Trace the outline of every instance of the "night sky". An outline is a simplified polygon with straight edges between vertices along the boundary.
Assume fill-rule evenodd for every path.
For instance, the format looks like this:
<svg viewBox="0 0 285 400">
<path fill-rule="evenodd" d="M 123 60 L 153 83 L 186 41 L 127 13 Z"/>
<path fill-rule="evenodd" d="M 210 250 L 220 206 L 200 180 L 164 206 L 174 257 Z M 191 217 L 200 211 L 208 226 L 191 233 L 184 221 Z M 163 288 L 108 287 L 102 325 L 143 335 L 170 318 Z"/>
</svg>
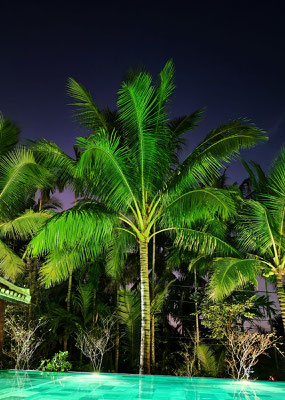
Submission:
<svg viewBox="0 0 285 400">
<path fill-rule="evenodd" d="M 72 121 L 66 90 L 67 77 L 72 76 L 90 89 L 98 106 L 114 108 L 116 104 L 116 94 L 125 72 L 129 67 L 143 64 L 155 76 L 168 59 L 173 58 L 176 69 L 176 90 L 172 102 L 172 116 L 187 114 L 206 105 L 207 110 L 204 121 L 200 125 L 199 129 L 189 135 L 186 152 L 192 149 L 210 129 L 230 119 L 241 117 L 247 117 L 267 131 L 270 137 L 269 142 L 243 153 L 244 158 L 258 162 L 266 169 L 285 140 L 285 8 L 280 1 L 210 1 L 190 2 L 186 5 L 179 1 L 171 2 L 156 2 L 92 1 L 26 1 L 0 0 L 0 110 L 12 119 L 21 127 L 23 137 L 34 139 L 41 137 L 54 141 L 72 156 L 75 137 L 86 133 Z M 230 181 L 241 181 L 246 175 L 237 161 L 228 171 Z M 65 204 L 70 199 L 66 193 Z"/>
</svg>

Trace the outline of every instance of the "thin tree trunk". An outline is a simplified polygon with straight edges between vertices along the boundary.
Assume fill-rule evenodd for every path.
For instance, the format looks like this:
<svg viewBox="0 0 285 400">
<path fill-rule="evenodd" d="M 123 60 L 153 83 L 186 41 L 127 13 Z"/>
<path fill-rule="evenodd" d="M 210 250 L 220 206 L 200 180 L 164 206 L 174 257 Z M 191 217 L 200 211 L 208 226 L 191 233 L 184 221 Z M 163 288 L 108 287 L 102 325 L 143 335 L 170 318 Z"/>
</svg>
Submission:
<svg viewBox="0 0 285 400">
<path fill-rule="evenodd" d="M 42 209 L 43 199 L 43 192 L 41 189 L 40 193 L 39 206 L 39 211 L 43 210 Z"/>
<path fill-rule="evenodd" d="M 151 357 L 152 369 L 156 368 L 155 367 L 155 317 L 156 316 L 152 315 L 151 322 Z M 153 236 L 152 263 L 152 271 L 151 290 L 151 296 L 152 302 L 154 299 L 155 279 L 155 247 L 156 245 L 155 240 L 155 236 Z M 155 225 L 153 230 L 155 234 Z"/>
<path fill-rule="evenodd" d="M 194 298 L 195 296 L 195 313 L 196 331 L 196 350 L 200 344 L 200 337 L 199 324 L 198 305 L 198 297 L 197 278 L 197 271 L 195 266 L 194 269 L 194 289 L 195 293 Z M 200 360 L 198 360 L 198 369 L 199 371 L 201 367 L 200 363 Z"/>
<path fill-rule="evenodd" d="M 0 359 L 2 359 L 2 352 L 4 340 L 4 333 L 5 315 L 6 303 L 2 300 L 0 300 Z"/>
<path fill-rule="evenodd" d="M 276 280 L 277 292 L 279 302 L 281 311 L 281 315 L 282 319 L 284 334 L 285 332 L 285 294 L 283 280 L 283 276 L 284 275 L 280 274 L 276 276 Z"/>
<path fill-rule="evenodd" d="M 270 309 L 270 307 L 267 303 L 267 310 L 266 310 L 268 315 L 270 327 L 271 328 L 271 332 L 273 332 L 273 328 L 272 317 Z M 265 282 L 266 296 L 269 301 L 268 285 L 267 279 L 265 277 Z"/>
<path fill-rule="evenodd" d="M 28 322 L 30 322 L 32 318 L 32 301 L 34 301 L 34 291 L 33 272 L 33 263 L 31 259 L 27 259 L 28 272 L 29 276 L 29 285 L 31 296 L 31 300 L 28 307 Z"/>
<path fill-rule="evenodd" d="M 269 320 L 270 328 L 270 332 L 273 332 L 273 324 L 272 317 L 270 309 L 270 307 L 267 303 L 267 312 Z M 276 369 L 279 370 L 279 366 L 277 350 L 274 346 L 274 357 Z M 265 280 L 266 295 L 268 300 L 269 300 L 268 283 L 266 278 L 264 278 Z"/>
<path fill-rule="evenodd" d="M 119 367 L 119 355 L 120 337 L 120 330 L 119 321 L 117 317 L 116 327 L 116 331 L 115 348 L 115 372 L 118 373 Z M 119 285 L 117 283 L 117 289 L 116 287 L 117 294 L 116 292 L 117 300 L 117 308 L 118 310 L 119 296 L 118 287 Z"/>
<path fill-rule="evenodd" d="M 71 301 L 72 283 L 72 274 L 70 273 L 68 281 L 68 288 L 66 300 L 67 306 L 67 312 L 69 313 L 71 309 Z M 68 345 L 68 340 L 69 336 L 66 328 L 65 330 L 63 348 L 64 351 L 67 351 Z"/>
<path fill-rule="evenodd" d="M 139 243 L 140 249 L 140 269 L 141 291 L 141 335 L 140 358 L 140 374 L 150 374 L 150 350 L 151 346 L 150 329 L 150 292 L 149 287 L 148 264 L 148 244 L 146 241 L 142 241 Z"/>
</svg>

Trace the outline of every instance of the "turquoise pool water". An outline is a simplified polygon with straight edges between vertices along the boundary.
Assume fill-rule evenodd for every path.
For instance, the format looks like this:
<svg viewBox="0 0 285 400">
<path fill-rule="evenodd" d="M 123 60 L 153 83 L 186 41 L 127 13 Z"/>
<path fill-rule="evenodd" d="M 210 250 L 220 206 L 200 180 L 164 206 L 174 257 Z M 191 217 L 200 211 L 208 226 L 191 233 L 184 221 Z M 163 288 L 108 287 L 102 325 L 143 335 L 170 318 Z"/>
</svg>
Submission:
<svg viewBox="0 0 285 400">
<path fill-rule="evenodd" d="M 59 374 L 32 372 L 0 372 L 0 400 L 18 400 L 22 399 L 45 400 L 127 400 L 134 399 L 149 400 L 225 400 L 235 399 L 244 400 L 285 400 L 285 383 L 265 382 L 240 382 L 223 379 L 193 378 L 186 378 L 155 376 L 146 376 L 115 374 L 79 374 L 75 373 Z"/>
</svg>

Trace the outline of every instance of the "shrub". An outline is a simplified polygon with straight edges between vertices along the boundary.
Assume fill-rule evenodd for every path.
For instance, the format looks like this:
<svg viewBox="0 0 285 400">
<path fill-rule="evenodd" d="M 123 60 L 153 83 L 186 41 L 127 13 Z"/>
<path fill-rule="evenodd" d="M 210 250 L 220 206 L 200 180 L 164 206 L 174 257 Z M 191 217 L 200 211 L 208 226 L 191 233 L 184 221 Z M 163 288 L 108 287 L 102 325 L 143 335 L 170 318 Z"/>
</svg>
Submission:
<svg viewBox="0 0 285 400">
<path fill-rule="evenodd" d="M 50 360 L 51 359 L 42 360 L 40 365 L 38 369 L 42 371 L 51 372 L 69 372 L 72 367 L 71 363 L 67 360 L 68 356 L 68 351 L 62 352 L 61 350 L 60 352 L 55 354 L 53 358 Z"/>
</svg>

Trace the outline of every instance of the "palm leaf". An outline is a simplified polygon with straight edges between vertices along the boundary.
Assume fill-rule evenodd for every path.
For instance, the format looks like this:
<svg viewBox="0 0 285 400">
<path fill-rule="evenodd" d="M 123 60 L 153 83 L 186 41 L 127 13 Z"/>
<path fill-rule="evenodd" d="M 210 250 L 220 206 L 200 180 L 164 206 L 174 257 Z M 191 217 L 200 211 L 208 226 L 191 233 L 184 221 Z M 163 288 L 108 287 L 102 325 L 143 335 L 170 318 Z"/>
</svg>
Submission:
<svg viewBox="0 0 285 400">
<path fill-rule="evenodd" d="M 140 297 L 139 293 L 135 293 L 132 291 L 127 289 L 123 289 L 118 292 L 118 319 L 123 328 L 125 332 L 126 341 L 128 344 L 128 348 L 130 352 L 130 356 L 132 364 L 137 352 L 139 347 L 138 345 L 140 338 L 140 324 L 141 316 L 140 301 Z"/>
<path fill-rule="evenodd" d="M 175 171 L 169 182 L 168 187 L 181 192 L 197 182 L 209 183 L 218 176 L 220 170 L 223 166 L 223 162 L 228 162 L 238 153 L 240 149 L 249 148 L 259 143 L 264 142 L 267 138 L 262 130 L 242 119 L 238 119 L 222 125 L 217 128 L 212 130 L 200 144 L 196 148 L 179 166 Z"/>
<path fill-rule="evenodd" d="M 156 284 L 155 290 L 154 297 L 151 302 L 151 315 L 156 315 L 161 309 L 167 297 L 167 293 L 169 289 L 169 287 L 175 282 L 175 278 L 174 280 L 172 280 L 165 285 L 165 287 L 161 288 L 159 284 L 157 286 Z"/>
<path fill-rule="evenodd" d="M 47 222 L 38 234 L 29 244 L 26 254 L 32 256 L 46 255 L 48 253 L 52 253 L 56 249 L 65 251 L 67 244 L 69 249 L 74 249 L 82 247 L 84 248 L 86 243 L 92 243 L 97 246 L 101 247 L 110 240 L 115 226 L 117 222 L 117 216 L 109 212 L 100 204 L 81 206 L 75 207 L 57 214 Z"/>
<path fill-rule="evenodd" d="M 134 190 L 135 186 L 132 165 L 130 162 L 130 153 L 127 148 L 119 147 L 119 138 L 113 133 L 110 137 L 106 131 L 101 131 L 100 135 L 92 136 L 88 138 L 78 138 L 78 145 L 84 150 L 78 163 L 76 176 L 82 180 L 86 176 L 92 177 L 89 181 L 90 186 L 89 191 L 93 194 L 100 197 L 107 206 L 115 210 L 120 210 L 124 206 L 136 201 Z"/>
<path fill-rule="evenodd" d="M 226 296 L 230 295 L 234 290 L 242 288 L 245 284 L 250 283 L 254 285 L 257 285 L 256 277 L 260 274 L 261 268 L 265 266 L 265 262 L 255 259 L 243 259 L 228 257 L 223 258 L 217 258 L 214 263 L 214 270 L 209 283 L 209 293 L 212 298 L 216 300 L 219 300 Z"/>
<path fill-rule="evenodd" d="M 198 360 L 199 360 L 204 371 L 210 376 L 216 377 L 218 372 L 218 367 L 217 362 L 214 351 L 208 346 L 204 344 L 197 346 L 197 350 L 196 348 L 197 354 Z"/>
<path fill-rule="evenodd" d="M 167 83 L 158 93 L 151 84 L 152 79 L 148 73 L 141 73 L 130 81 L 124 82 L 119 92 L 118 102 L 119 112 L 119 118 L 122 123 L 127 146 L 132 150 L 133 157 L 135 157 L 138 168 L 138 178 L 143 198 L 146 192 L 153 193 L 153 187 L 156 182 L 161 182 L 162 175 L 164 176 L 168 169 L 171 161 L 168 147 L 169 139 L 169 133 L 165 123 L 165 113 L 161 111 L 163 103 L 168 97 L 168 93 L 172 89 L 167 87 Z M 165 82 L 172 81 L 166 79 Z M 165 166 L 165 170 L 162 166 Z"/>
<path fill-rule="evenodd" d="M 19 212 L 23 204 L 23 198 L 27 195 L 34 194 L 38 187 L 39 188 L 48 187 L 51 176 L 46 169 L 36 164 L 33 154 L 30 150 L 22 149 L 18 149 L 18 150 L 4 157 L 2 157 L 0 168 L 0 209 L 1 219 L 7 218 L 10 219 L 11 215 L 15 215 L 15 212 Z"/>
<path fill-rule="evenodd" d="M 0 157 L 7 154 L 9 151 L 13 150 L 16 145 L 18 142 L 20 131 L 16 125 L 11 121 L 10 120 L 3 117 L 2 113 L 0 113 Z"/>
<path fill-rule="evenodd" d="M 180 225 L 184 223 L 191 224 L 195 223 L 198 219 L 200 221 L 210 219 L 218 216 L 224 219 L 228 219 L 232 217 L 236 214 L 235 203 L 233 197 L 234 192 L 212 188 L 198 188 L 193 190 L 189 190 L 178 196 L 172 192 L 172 196 L 164 196 L 165 207 L 164 212 L 163 219 L 167 221 L 167 225 L 172 226 L 177 226 L 180 222 Z"/>
<path fill-rule="evenodd" d="M 89 262 L 95 260 L 102 251 L 102 246 L 95 244 L 91 242 L 86 242 L 84 246 L 74 247 L 72 248 L 68 247 L 59 249 L 55 248 L 53 252 L 51 252 L 46 256 L 46 260 L 41 266 L 39 274 L 41 282 L 45 287 L 49 287 L 54 284 L 59 283 L 68 279 L 70 275 L 77 269 L 81 268 Z"/>
<path fill-rule="evenodd" d="M 218 237 L 211 234 L 211 233 L 188 228 L 183 228 L 179 229 L 176 229 L 176 238 L 174 235 L 175 245 L 185 249 L 192 250 L 205 256 L 217 254 L 227 256 L 231 255 L 235 255 L 240 256 L 240 253 L 232 246 L 227 242 L 223 240 Z"/>
<path fill-rule="evenodd" d="M 105 119 L 104 114 L 94 102 L 90 93 L 82 85 L 72 78 L 69 78 L 67 85 L 67 94 L 75 100 L 72 104 L 77 110 L 75 114 L 76 118 L 81 125 L 90 128 L 95 131 L 102 129 L 108 130 L 107 123 Z"/>
<path fill-rule="evenodd" d="M 4 274 L 5 276 L 14 280 L 19 273 L 21 273 L 24 266 L 24 264 L 23 260 L 12 251 L 12 249 L 7 246 L 4 242 L 0 240 L 0 269 Z"/>
<path fill-rule="evenodd" d="M 14 239 L 23 239 L 25 240 L 32 237 L 43 225 L 49 219 L 53 216 L 53 213 L 47 211 L 43 212 L 35 212 L 31 210 L 28 210 L 22 214 L 14 219 L 0 223 L 0 236 L 6 237 Z"/>
<path fill-rule="evenodd" d="M 268 175 L 268 183 L 269 189 L 271 189 L 276 195 L 285 197 L 285 147 L 283 147 L 280 152 L 279 156 L 275 159 L 271 166 L 270 171 Z"/>
</svg>

